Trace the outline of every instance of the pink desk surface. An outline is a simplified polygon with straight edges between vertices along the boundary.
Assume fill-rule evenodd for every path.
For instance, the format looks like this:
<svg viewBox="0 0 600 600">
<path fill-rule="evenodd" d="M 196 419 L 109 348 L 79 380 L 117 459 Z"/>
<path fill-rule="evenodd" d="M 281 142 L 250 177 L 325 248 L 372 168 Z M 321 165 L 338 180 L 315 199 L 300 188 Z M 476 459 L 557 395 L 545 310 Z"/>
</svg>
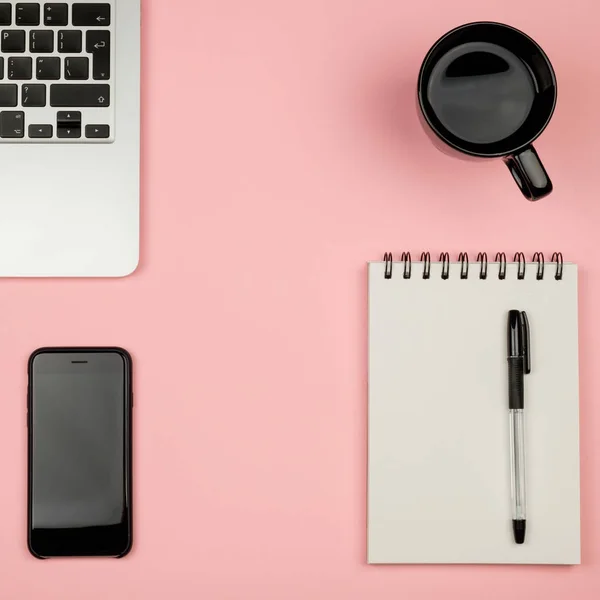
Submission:
<svg viewBox="0 0 600 600">
<path fill-rule="evenodd" d="M 389 0 L 145 0 L 143 42 L 143 256 L 139 270 L 128 279 L 107 281 L 1 281 L 0 360 L 0 600 L 316 599 L 435 599 L 600 598 L 600 158 L 600 8 L 595 0 L 515 0 L 408 2 Z M 577 567 L 413 566 L 368 567 L 365 562 L 366 451 L 366 260 L 381 258 L 383 251 L 464 251 L 561 251 L 580 265 L 582 505 L 582 565 Z M 126 560 L 36 561 L 26 550 L 26 359 L 36 346 L 71 344 L 123 345 L 135 359 L 135 549 Z M 537 146 L 556 187 L 552 197 L 535 205 L 524 201 L 502 163 L 468 164 L 437 153 L 420 130 L 414 108 L 413 90 L 420 60 L 439 35 L 456 25 L 478 19 L 502 20 L 525 30 L 547 50 L 559 76 L 560 98 L 555 118 Z"/>
</svg>

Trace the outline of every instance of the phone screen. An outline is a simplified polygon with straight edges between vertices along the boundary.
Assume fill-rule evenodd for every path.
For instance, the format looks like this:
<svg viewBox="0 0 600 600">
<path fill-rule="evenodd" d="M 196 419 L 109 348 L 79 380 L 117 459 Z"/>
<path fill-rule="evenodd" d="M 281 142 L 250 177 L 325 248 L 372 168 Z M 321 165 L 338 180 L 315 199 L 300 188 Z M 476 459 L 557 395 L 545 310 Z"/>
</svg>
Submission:
<svg viewBox="0 0 600 600">
<path fill-rule="evenodd" d="M 128 550 L 131 541 L 130 504 L 130 425 L 130 381 L 128 356 L 120 351 L 88 352 L 64 352 L 48 351 L 33 355 L 30 370 L 30 398 L 29 403 L 30 451 L 29 538 L 31 551 L 38 556 L 120 556 Z"/>
</svg>

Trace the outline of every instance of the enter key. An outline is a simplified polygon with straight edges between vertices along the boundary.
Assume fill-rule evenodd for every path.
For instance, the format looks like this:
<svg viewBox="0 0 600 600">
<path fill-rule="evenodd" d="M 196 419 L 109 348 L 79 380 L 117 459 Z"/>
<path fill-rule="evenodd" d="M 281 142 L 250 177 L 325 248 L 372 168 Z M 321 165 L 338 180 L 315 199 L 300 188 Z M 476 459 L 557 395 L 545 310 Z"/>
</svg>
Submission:
<svg viewBox="0 0 600 600">
<path fill-rule="evenodd" d="M 111 32 L 107 30 L 90 30 L 87 32 L 86 45 L 86 51 L 93 55 L 93 80 L 106 80 L 110 79 L 111 73 L 111 58 L 110 54 L 111 46 Z"/>
</svg>

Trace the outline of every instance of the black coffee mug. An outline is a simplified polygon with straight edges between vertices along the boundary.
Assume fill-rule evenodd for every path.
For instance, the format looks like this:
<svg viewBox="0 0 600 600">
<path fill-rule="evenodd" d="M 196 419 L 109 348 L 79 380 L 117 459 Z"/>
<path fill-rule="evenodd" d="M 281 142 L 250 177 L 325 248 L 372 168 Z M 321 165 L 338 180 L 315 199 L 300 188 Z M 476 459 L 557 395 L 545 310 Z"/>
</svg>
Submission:
<svg viewBox="0 0 600 600">
<path fill-rule="evenodd" d="M 532 144 L 544 130 L 553 115 L 557 99 L 556 77 L 550 61 L 538 44 L 522 32 L 510 26 L 491 22 L 478 22 L 464 25 L 452 30 L 437 41 L 425 58 L 420 71 L 418 83 L 418 98 L 421 120 L 426 130 L 440 149 L 475 158 L 503 158 L 523 194 L 530 200 L 537 200 L 549 194 L 553 186 Z"/>
</svg>

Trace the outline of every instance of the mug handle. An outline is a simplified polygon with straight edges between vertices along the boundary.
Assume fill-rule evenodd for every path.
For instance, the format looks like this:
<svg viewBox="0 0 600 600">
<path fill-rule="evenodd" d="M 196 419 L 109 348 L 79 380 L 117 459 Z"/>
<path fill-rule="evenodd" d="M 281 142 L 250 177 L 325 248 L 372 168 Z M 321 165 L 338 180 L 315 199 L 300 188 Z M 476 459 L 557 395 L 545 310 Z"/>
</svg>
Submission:
<svg viewBox="0 0 600 600">
<path fill-rule="evenodd" d="M 551 181 L 533 146 L 529 145 L 522 149 L 516 154 L 505 157 L 504 161 L 517 184 L 526 198 L 531 201 L 536 201 L 546 196 L 552 192 L 553 186 Z"/>
</svg>

